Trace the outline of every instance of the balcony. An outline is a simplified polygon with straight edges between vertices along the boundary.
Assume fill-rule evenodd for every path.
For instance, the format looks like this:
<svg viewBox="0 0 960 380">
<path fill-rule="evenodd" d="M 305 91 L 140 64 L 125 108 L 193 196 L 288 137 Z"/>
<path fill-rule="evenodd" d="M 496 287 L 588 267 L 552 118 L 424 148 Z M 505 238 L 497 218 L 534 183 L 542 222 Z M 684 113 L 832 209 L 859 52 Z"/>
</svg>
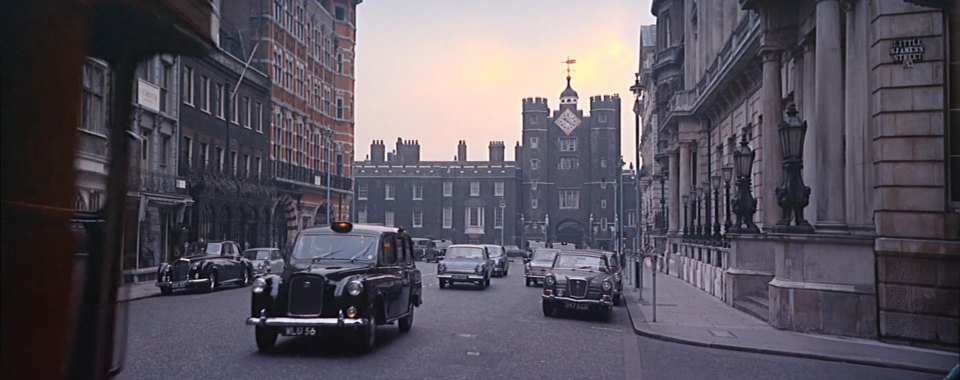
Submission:
<svg viewBox="0 0 960 380">
<path fill-rule="evenodd" d="M 334 174 L 330 175 L 328 184 L 327 172 L 323 171 L 312 170 L 312 169 L 283 162 L 277 162 L 275 175 L 276 179 L 299 182 L 310 185 L 325 187 L 329 186 L 334 189 L 348 191 L 352 190 L 353 179 L 348 177 Z"/>
<path fill-rule="evenodd" d="M 659 82 L 664 73 L 672 72 L 678 74 L 678 75 L 682 73 L 683 56 L 683 45 L 676 45 L 664 49 L 657 52 L 654 64 L 651 71 L 651 75 L 655 82 Z"/>
<path fill-rule="evenodd" d="M 160 172 L 152 171 L 137 174 L 133 173 L 128 177 L 128 184 L 129 190 L 134 191 L 173 195 L 187 195 L 187 179 L 178 176 Z"/>
</svg>

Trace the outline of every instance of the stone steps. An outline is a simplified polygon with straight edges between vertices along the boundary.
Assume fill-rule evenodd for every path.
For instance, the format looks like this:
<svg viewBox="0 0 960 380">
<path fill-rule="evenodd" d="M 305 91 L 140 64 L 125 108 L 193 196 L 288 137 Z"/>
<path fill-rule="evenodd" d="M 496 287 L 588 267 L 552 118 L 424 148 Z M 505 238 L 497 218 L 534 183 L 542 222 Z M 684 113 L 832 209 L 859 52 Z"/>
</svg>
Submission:
<svg viewBox="0 0 960 380">
<path fill-rule="evenodd" d="M 768 299 L 765 297 L 757 295 L 752 295 L 743 300 L 734 301 L 734 307 L 755 317 L 764 321 L 768 321 L 769 315 Z"/>
</svg>

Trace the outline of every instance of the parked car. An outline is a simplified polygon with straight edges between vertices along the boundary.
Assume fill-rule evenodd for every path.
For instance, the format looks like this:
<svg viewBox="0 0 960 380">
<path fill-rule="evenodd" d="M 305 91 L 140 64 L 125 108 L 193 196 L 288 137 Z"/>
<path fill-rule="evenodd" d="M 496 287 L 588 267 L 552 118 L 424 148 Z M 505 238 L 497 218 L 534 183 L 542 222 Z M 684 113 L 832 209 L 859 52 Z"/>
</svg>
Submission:
<svg viewBox="0 0 960 380">
<path fill-rule="evenodd" d="M 251 264 L 254 270 L 253 272 L 255 277 L 273 273 L 282 273 L 284 266 L 284 262 L 282 258 L 280 250 L 276 248 L 252 248 L 244 251 L 243 255 Z"/>
<path fill-rule="evenodd" d="M 414 247 L 414 251 L 416 260 L 429 262 L 436 261 L 437 256 L 437 252 L 436 245 L 433 241 L 428 239 L 414 238 L 413 241 Z"/>
<path fill-rule="evenodd" d="M 453 243 L 449 240 L 443 239 L 434 240 L 433 241 L 438 252 L 438 258 L 433 261 L 437 261 L 445 255 L 446 249 Z"/>
<path fill-rule="evenodd" d="M 440 288 L 443 289 L 449 284 L 461 282 L 468 282 L 475 283 L 483 290 L 490 285 L 490 279 L 492 275 L 493 267 L 493 263 L 486 248 L 481 245 L 475 245 L 457 244 L 448 247 L 444 259 L 438 263 L 437 275 Z"/>
<path fill-rule="evenodd" d="M 525 256 L 525 250 L 514 245 L 509 245 L 511 246 L 506 246 L 504 247 L 507 253 L 507 257 L 510 258 L 521 258 Z"/>
<path fill-rule="evenodd" d="M 538 248 L 533 251 L 531 259 L 524 264 L 525 283 L 528 287 L 542 281 L 544 277 L 551 267 L 559 249 L 543 248 Z"/>
<path fill-rule="evenodd" d="M 355 225 L 348 222 L 335 222 L 331 226 L 306 229 L 299 234 L 289 255 L 288 266 L 281 275 L 272 274 L 256 279 L 252 291 L 251 315 L 245 323 L 255 326 L 255 339 L 259 351 L 271 351 L 279 336 L 315 336 L 323 328 L 345 330 L 352 330 L 361 352 L 369 352 L 375 344 L 378 325 L 397 323 L 401 332 L 408 332 L 412 327 L 415 308 L 421 305 L 422 285 L 420 272 L 414 264 L 411 238 L 401 229 L 368 225 Z"/>
<path fill-rule="evenodd" d="M 542 311 L 545 316 L 553 316 L 558 309 L 580 310 L 592 312 L 598 315 L 603 319 L 609 321 L 612 315 L 613 301 L 614 280 L 606 258 L 604 254 L 592 251 L 578 250 L 558 252 L 550 271 L 544 276 L 544 287 L 542 295 Z"/>
<path fill-rule="evenodd" d="M 237 243 L 230 241 L 220 242 L 201 242 L 190 245 L 183 256 L 176 260 L 161 264 L 158 269 L 156 285 L 160 288 L 162 294 L 167 295 L 178 289 L 202 288 L 209 292 L 213 291 L 223 285 L 232 284 L 245 287 L 253 277 L 253 267 L 249 261 L 240 255 L 240 247 Z"/>
<path fill-rule="evenodd" d="M 508 275 L 509 267 L 510 262 L 503 247 L 498 245 L 483 245 L 489 254 L 493 264 L 493 275 L 497 277 L 504 277 Z"/>
</svg>

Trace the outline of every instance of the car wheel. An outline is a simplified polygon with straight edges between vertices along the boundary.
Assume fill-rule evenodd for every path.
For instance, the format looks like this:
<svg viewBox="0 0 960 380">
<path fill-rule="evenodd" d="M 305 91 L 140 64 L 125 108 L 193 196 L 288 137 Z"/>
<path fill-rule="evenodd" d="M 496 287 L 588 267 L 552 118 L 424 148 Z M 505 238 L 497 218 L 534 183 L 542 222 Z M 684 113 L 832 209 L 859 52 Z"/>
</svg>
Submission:
<svg viewBox="0 0 960 380">
<path fill-rule="evenodd" d="M 481 280 L 477 282 L 478 287 L 482 290 L 486 288 L 486 284 L 485 280 Z"/>
<path fill-rule="evenodd" d="M 167 286 L 161 286 L 160 289 L 162 295 L 171 295 L 173 291 L 173 290 L 171 287 Z"/>
<path fill-rule="evenodd" d="M 215 291 L 218 285 L 217 282 L 218 277 L 216 272 L 211 272 L 208 277 L 209 281 L 209 285 L 207 289 L 206 290 L 207 292 L 211 292 Z"/>
<path fill-rule="evenodd" d="M 622 295 L 621 293 L 617 293 L 613 298 L 613 303 L 615 306 L 619 306 L 622 305 Z"/>
<path fill-rule="evenodd" d="M 255 326 L 255 335 L 257 347 L 259 351 L 264 352 L 268 352 L 272 351 L 274 347 L 278 337 L 278 331 L 262 326 Z"/>
<path fill-rule="evenodd" d="M 371 317 L 367 325 L 359 328 L 359 348 L 361 353 L 368 353 L 372 351 L 376 341 L 376 328 L 375 315 L 377 315 L 376 306 L 370 309 Z"/>
<path fill-rule="evenodd" d="M 441 280 L 443 279 L 439 280 L 439 287 L 440 289 L 444 289 L 447 285 L 447 284 L 446 280 Z"/>
<path fill-rule="evenodd" d="M 485 286 L 484 286 L 485 288 L 490 286 L 491 282 L 491 279 L 489 278 L 488 277 L 485 281 Z"/>
<path fill-rule="evenodd" d="M 414 318 L 414 312 L 416 308 L 413 304 L 409 305 L 410 310 L 408 315 L 400 319 L 398 322 L 399 332 L 404 333 L 408 332 L 411 330 Z"/>
<path fill-rule="evenodd" d="M 526 287 L 530 287 L 531 285 L 530 280 L 531 279 L 527 278 L 525 280 L 525 285 Z"/>
<path fill-rule="evenodd" d="M 554 309 L 553 304 L 549 301 L 545 300 L 543 301 L 542 302 L 542 309 L 544 316 L 551 317 L 554 315 Z"/>
</svg>

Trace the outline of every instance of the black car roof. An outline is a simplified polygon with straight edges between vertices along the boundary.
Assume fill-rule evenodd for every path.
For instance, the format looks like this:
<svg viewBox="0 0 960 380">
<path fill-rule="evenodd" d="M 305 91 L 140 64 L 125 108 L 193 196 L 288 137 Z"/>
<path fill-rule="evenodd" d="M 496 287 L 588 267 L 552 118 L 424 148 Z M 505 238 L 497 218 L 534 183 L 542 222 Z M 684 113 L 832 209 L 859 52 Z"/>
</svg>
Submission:
<svg viewBox="0 0 960 380">
<path fill-rule="evenodd" d="M 386 233 L 395 233 L 399 232 L 399 229 L 395 227 L 389 227 L 365 224 L 354 224 L 350 233 L 358 233 L 363 234 L 378 235 Z M 328 226 L 324 226 L 322 227 L 313 227 L 302 230 L 305 233 L 339 233 L 334 231 Z"/>
</svg>

